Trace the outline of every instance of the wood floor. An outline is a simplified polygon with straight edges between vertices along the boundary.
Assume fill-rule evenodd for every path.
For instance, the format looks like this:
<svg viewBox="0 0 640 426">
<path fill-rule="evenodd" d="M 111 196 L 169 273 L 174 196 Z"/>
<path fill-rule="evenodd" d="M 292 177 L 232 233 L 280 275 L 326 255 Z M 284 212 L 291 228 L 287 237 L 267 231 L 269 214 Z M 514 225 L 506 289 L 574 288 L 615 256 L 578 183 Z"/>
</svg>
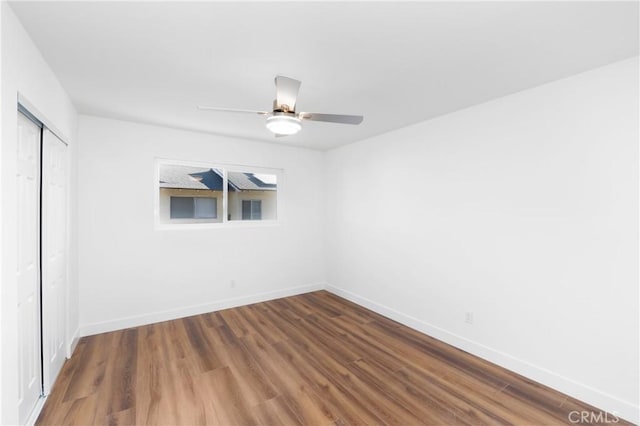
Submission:
<svg viewBox="0 0 640 426">
<path fill-rule="evenodd" d="M 321 291 L 232 309 L 83 338 L 71 359 L 67 361 L 38 420 L 37 425 L 145 424 L 158 425 L 296 425 L 427 424 L 431 425 L 496 424 L 536 425 L 569 424 L 570 411 L 600 411 L 580 402 L 401 325 L 329 293 Z"/>
</svg>

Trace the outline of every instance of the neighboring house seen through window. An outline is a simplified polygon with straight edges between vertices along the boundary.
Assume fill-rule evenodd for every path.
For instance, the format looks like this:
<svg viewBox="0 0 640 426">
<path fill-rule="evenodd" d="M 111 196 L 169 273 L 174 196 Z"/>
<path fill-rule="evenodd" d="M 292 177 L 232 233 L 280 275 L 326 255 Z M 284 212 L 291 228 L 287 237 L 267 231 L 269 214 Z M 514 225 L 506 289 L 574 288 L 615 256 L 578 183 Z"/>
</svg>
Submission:
<svg viewBox="0 0 640 426">
<path fill-rule="evenodd" d="M 165 160 L 158 160 L 158 170 L 157 217 L 160 224 L 180 225 L 185 224 L 222 223 L 241 221 L 273 221 L 277 219 L 278 181 L 278 171 L 273 169 L 228 167 L 209 167 L 205 165 L 180 162 L 173 163 Z"/>
</svg>

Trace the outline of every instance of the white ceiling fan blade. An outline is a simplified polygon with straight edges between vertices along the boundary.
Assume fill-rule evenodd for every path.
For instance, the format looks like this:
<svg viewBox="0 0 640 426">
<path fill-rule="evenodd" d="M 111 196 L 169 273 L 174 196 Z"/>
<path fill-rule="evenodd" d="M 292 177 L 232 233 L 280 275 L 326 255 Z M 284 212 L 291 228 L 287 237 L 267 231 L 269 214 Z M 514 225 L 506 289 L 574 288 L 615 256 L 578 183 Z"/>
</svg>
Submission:
<svg viewBox="0 0 640 426">
<path fill-rule="evenodd" d="M 299 115 L 300 118 L 305 120 L 327 122 L 356 125 L 360 124 L 363 120 L 363 116 L 357 115 L 351 115 L 329 114 L 319 113 L 301 112 Z"/>
<path fill-rule="evenodd" d="M 200 105 L 196 107 L 201 110 L 216 111 L 224 112 L 241 113 L 249 113 L 263 115 L 267 115 L 271 113 L 267 111 L 248 110 L 242 109 L 223 108 L 208 106 L 207 106 Z"/>
<path fill-rule="evenodd" d="M 282 76 L 275 76 L 276 94 L 276 109 L 285 109 L 283 106 L 286 104 L 286 111 L 294 112 L 298 93 L 301 83 L 300 81 L 290 78 Z"/>
</svg>

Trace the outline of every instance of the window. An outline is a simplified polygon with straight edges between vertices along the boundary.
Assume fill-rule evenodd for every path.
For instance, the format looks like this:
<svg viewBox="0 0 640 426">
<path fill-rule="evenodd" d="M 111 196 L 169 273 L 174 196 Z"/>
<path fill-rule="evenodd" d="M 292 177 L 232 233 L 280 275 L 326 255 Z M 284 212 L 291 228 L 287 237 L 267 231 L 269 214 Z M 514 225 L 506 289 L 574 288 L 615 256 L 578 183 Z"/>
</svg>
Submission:
<svg viewBox="0 0 640 426">
<path fill-rule="evenodd" d="M 262 209 L 261 200 L 242 200 L 242 220 L 261 220 L 262 216 Z"/>
<path fill-rule="evenodd" d="M 201 197 L 182 197 L 170 196 L 170 219 L 190 219 L 217 218 L 217 198 Z"/>
<path fill-rule="evenodd" d="M 261 220 L 273 220 L 277 219 L 277 174 L 255 173 L 243 171 L 233 171 L 231 170 L 227 172 L 228 180 L 228 221 L 252 220 L 254 221 Z"/>
<path fill-rule="evenodd" d="M 222 166 L 214 166 L 201 163 L 190 163 L 178 161 L 157 160 L 156 220 L 159 225 L 212 224 L 221 224 L 246 221 L 277 221 L 278 185 L 280 170 L 254 167 Z"/>
</svg>

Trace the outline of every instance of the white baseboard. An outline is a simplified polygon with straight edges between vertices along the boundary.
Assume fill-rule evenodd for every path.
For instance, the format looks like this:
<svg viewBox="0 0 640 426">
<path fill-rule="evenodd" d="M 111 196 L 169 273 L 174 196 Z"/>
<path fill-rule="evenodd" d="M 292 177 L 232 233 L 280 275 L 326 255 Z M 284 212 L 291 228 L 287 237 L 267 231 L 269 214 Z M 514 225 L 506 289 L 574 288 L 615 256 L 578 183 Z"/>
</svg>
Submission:
<svg viewBox="0 0 640 426">
<path fill-rule="evenodd" d="M 220 300 L 191 306 L 136 316 L 127 317 L 115 320 L 85 324 L 80 327 L 80 336 L 86 336 L 160 322 L 170 320 L 246 305 L 310 292 L 325 289 L 326 283 L 317 283 L 309 285 L 288 288 L 245 296 Z"/>
<path fill-rule="evenodd" d="M 71 358 L 76 348 L 80 338 L 80 328 L 78 327 L 74 333 L 69 343 L 68 342 L 67 353 L 67 359 Z"/>
<path fill-rule="evenodd" d="M 640 407 L 563 376 L 548 370 L 463 337 L 418 319 L 404 314 L 391 308 L 343 289 L 327 284 L 326 290 L 382 315 L 451 345 L 559 391 L 619 417 L 637 424 L 640 420 Z"/>
<path fill-rule="evenodd" d="M 46 396 L 42 396 L 37 400 L 36 404 L 31 413 L 25 424 L 25 426 L 34 426 L 43 408 L 47 398 Z"/>
</svg>

